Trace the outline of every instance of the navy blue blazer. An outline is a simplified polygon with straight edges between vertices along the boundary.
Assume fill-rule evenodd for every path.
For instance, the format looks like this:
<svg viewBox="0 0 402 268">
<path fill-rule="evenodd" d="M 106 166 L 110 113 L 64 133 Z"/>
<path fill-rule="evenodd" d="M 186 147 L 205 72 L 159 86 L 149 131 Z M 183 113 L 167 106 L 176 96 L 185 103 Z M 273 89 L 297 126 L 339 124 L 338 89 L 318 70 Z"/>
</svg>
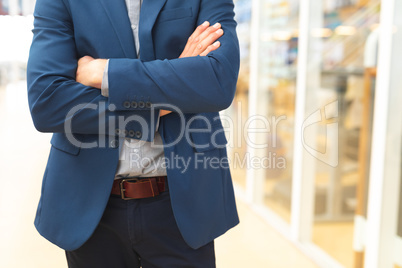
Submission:
<svg viewBox="0 0 402 268">
<path fill-rule="evenodd" d="M 161 104 L 170 104 L 179 108 L 184 114 L 172 113 L 160 118 L 159 130 L 164 143 L 165 157 L 173 159 L 167 170 L 172 207 L 176 221 L 184 239 L 193 248 L 201 247 L 237 224 L 238 220 L 232 183 L 225 146 L 227 142 L 218 112 L 228 107 L 233 100 L 239 68 L 239 51 L 232 0 L 144 0 L 141 11 L 139 34 L 141 59 L 137 59 L 132 32 L 124 0 L 37 0 L 34 15 L 34 34 L 28 62 L 27 75 L 29 105 L 34 124 L 38 131 L 54 133 L 51 142 L 52 146 L 43 179 L 42 190 L 35 220 L 36 229 L 50 241 L 67 250 L 73 250 L 81 246 L 92 234 L 101 218 L 109 197 L 119 158 L 119 144 L 127 137 L 152 141 L 159 110 L 150 109 Z M 220 39 L 221 47 L 207 56 L 177 59 L 183 50 L 188 38 L 199 24 L 205 21 L 221 23 L 224 34 Z M 103 97 L 98 89 L 85 86 L 75 81 L 77 60 L 84 55 L 109 59 L 109 98 Z M 185 171 L 181 165 L 172 163 L 174 158 L 188 160 L 188 167 Z M 193 129 L 200 127 L 203 131 L 188 131 L 184 136 L 181 130 L 184 125 Z M 208 163 L 208 159 L 213 159 L 214 163 Z"/>
</svg>

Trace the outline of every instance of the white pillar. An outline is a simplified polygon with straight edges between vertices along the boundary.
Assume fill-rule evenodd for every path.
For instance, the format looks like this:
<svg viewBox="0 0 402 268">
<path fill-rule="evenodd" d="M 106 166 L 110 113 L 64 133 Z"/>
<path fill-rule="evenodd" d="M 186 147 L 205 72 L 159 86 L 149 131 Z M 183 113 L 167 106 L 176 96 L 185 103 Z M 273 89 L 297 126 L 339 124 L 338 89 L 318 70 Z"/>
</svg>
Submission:
<svg viewBox="0 0 402 268">
<path fill-rule="evenodd" d="M 251 118 L 262 113 L 257 105 L 259 97 L 259 66 L 260 58 L 259 60 L 260 30 L 261 0 L 252 0 L 252 8 L 250 40 L 251 47 L 250 48 L 250 74 L 249 97 L 249 118 Z M 265 170 L 259 169 L 248 168 L 246 178 L 246 200 L 250 203 L 252 202 L 261 203 L 263 191 L 261 186 L 265 176 Z M 250 157 L 257 157 L 262 151 L 247 145 L 247 152 Z M 249 139 L 255 141 L 257 137 L 256 133 L 250 133 L 248 134 L 243 132 L 242 135 L 248 135 L 245 140 Z"/>
<path fill-rule="evenodd" d="M 402 9 L 402 2 L 398 0 L 383 0 L 381 4 L 379 59 L 375 96 L 373 132 L 369 190 L 365 263 L 365 268 L 394 268 L 394 251 L 397 226 L 399 200 L 402 127 L 402 108 L 400 103 L 402 99 L 402 83 L 400 77 L 400 65 L 402 61 L 402 20 L 400 16 Z"/>
<path fill-rule="evenodd" d="M 321 60 L 321 52 L 315 50 L 314 42 L 321 42 L 321 39 L 312 40 L 311 29 L 322 27 L 323 11 L 321 1 L 306 0 L 300 2 L 299 35 L 299 48 L 297 72 L 297 82 L 295 108 L 294 144 L 292 180 L 291 235 L 293 239 L 302 242 L 311 242 L 312 228 L 314 218 L 314 207 L 316 159 L 305 150 L 303 143 L 303 126 L 307 117 L 316 109 L 319 108 L 314 100 L 316 95 L 315 91 L 319 89 L 320 84 Z M 317 140 L 314 134 L 307 138 L 311 141 Z M 314 130 L 309 133 L 316 133 Z M 309 127 L 314 129 L 314 126 Z"/>
</svg>

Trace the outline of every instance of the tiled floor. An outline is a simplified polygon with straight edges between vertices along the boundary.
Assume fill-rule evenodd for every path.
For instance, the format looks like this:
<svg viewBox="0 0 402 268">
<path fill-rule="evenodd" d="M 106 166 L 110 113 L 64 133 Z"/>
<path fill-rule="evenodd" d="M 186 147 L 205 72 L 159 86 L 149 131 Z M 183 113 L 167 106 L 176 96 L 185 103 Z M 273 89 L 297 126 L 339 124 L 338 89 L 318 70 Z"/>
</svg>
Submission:
<svg viewBox="0 0 402 268">
<path fill-rule="evenodd" d="M 0 88 L 0 179 L 0 268 L 61 268 L 66 267 L 63 251 L 41 238 L 34 228 L 33 221 L 39 196 L 42 176 L 50 146 L 50 135 L 36 132 L 30 118 L 26 98 L 25 81 L 5 88 Z M 252 212 L 245 204 L 238 200 L 238 207 L 240 215 L 241 224 L 216 240 L 217 266 L 221 268 L 236 268 L 240 267 L 273 268 L 305 268 L 316 267 L 310 260 L 303 255 L 289 242 L 285 240 L 264 221 Z"/>
</svg>

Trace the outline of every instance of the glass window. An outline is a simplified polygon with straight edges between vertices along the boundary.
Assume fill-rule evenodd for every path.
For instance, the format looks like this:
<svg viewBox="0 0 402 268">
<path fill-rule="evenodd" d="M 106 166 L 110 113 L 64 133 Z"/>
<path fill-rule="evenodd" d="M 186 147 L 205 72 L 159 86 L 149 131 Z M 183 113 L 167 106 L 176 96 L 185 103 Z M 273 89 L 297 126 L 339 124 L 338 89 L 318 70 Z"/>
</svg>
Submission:
<svg viewBox="0 0 402 268">
<path fill-rule="evenodd" d="M 299 1 L 264 0 L 260 2 L 261 11 L 260 18 L 259 55 L 258 78 L 258 112 L 265 117 L 268 132 L 259 134 L 266 136 L 260 138 L 267 146 L 264 150 L 261 166 L 265 172 L 263 186 L 263 203 L 286 221 L 290 223 L 293 149 L 296 76 L 298 49 Z"/>
<path fill-rule="evenodd" d="M 351 267 L 360 260 L 359 254 L 354 254 L 353 243 L 355 214 L 364 217 L 366 213 L 367 193 L 373 99 L 376 71 L 376 46 L 368 45 L 376 38 L 379 19 L 380 1 L 341 0 L 341 1 L 325 0 L 315 2 L 317 12 L 312 14 L 309 40 L 306 124 L 303 129 L 305 149 L 316 158 L 314 164 L 303 168 L 311 169 L 315 175 L 313 242 L 346 267 Z"/>
</svg>

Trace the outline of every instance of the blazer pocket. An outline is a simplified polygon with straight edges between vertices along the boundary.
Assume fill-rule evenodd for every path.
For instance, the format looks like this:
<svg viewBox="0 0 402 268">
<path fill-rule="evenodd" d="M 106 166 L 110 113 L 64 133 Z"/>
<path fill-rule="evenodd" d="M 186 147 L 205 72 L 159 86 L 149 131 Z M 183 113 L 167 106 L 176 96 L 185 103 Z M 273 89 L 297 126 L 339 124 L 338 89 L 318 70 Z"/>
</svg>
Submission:
<svg viewBox="0 0 402 268">
<path fill-rule="evenodd" d="M 203 152 L 215 149 L 224 148 L 226 147 L 227 141 L 224 130 L 221 124 L 214 124 L 216 125 L 212 125 L 212 131 L 210 132 L 190 132 L 191 139 L 193 144 L 192 145 L 196 152 Z"/>
<path fill-rule="evenodd" d="M 190 7 L 183 7 L 181 8 L 169 9 L 161 11 L 158 17 L 158 21 L 161 22 L 167 21 L 180 19 L 188 17 L 192 17 L 192 8 Z"/>
<path fill-rule="evenodd" d="M 50 142 L 54 148 L 55 147 L 57 149 L 70 154 L 74 155 L 78 155 L 79 151 L 80 151 L 80 142 L 76 140 L 75 139 L 74 143 L 79 143 L 79 144 L 72 144 L 65 135 L 64 133 L 54 133 Z"/>
</svg>

